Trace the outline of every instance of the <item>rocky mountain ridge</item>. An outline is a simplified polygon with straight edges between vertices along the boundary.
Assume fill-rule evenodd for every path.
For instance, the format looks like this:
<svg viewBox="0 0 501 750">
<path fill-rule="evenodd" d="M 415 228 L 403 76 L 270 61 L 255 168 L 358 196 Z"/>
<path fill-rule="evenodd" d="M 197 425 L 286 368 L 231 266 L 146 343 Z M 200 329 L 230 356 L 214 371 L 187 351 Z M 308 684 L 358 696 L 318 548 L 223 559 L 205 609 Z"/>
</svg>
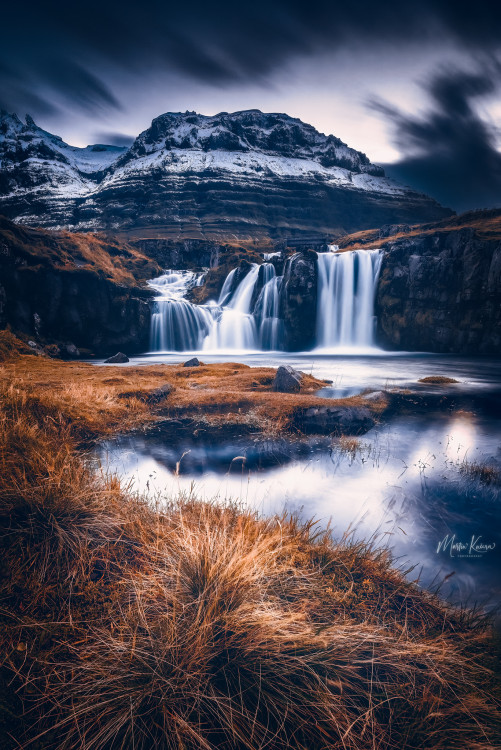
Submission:
<svg viewBox="0 0 501 750">
<path fill-rule="evenodd" d="M 131 237 L 207 239 L 265 237 L 276 239 L 314 233 L 334 236 L 391 221 L 421 221 L 438 219 L 451 213 L 434 201 L 385 177 L 382 169 L 332 135 L 325 136 L 307 124 L 283 114 L 265 114 L 257 110 L 208 117 L 191 112 L 162 114 L 138 137 L 129 149 L 102 145 L 75 148 L 37 126 L 29 116 L 24 124 L 14 115 L 0 114 L 0 212 L 22 224 L 77 230 L 114 230 Z"/>
</svg>

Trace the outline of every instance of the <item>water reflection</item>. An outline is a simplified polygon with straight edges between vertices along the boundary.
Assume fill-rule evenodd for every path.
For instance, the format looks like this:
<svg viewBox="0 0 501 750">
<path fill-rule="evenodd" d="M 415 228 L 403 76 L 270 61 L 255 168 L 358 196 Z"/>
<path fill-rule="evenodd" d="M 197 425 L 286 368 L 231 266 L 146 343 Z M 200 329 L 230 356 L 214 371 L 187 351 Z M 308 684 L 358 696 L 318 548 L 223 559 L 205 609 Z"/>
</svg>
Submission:
<svg viewBox="0 0 501 750">
<path fill-rule="evenodd" d="M 501 601 L 501 532 L 501 492 L 498 482 L 487 483 L 467 470 L 473 464 L 486 465 L 501 471 L 501 449 L 498 423 L 469 413 L 460 413 L 454 416 L 440 414 L 399 417 L 386 426 L 372 430 L 356 442 L 323 440 L 292 444 L 285 441 L 262 441 L 257 438 L 230 444 L 208 445 L 201 442 L 170 446 L 155 438 L 127 438 L 105 445 L 101 456 L 104 463 L 133 480 L 137 489 L 173 495 L 193 491 L 202 498 L 239 499 L 266 514 L 287 510 L 308 518 L 315 517 L 325 523 L 331 518 L 334 534 L 339 537 L 348 530 L 360 539 L 376 535 L 380 541 L 389 545 L 402 564 L 416 566 L 411 576 L 418 577 L 426 587 L 443 583 L 443 593 L 456 602 L 470 603 L 474 600 L 494 605 Z M 474 550 L 455 550 L 458 545 L 471 546 L 472 539 L 495 547 L 477 555 Z"/>
</svg>

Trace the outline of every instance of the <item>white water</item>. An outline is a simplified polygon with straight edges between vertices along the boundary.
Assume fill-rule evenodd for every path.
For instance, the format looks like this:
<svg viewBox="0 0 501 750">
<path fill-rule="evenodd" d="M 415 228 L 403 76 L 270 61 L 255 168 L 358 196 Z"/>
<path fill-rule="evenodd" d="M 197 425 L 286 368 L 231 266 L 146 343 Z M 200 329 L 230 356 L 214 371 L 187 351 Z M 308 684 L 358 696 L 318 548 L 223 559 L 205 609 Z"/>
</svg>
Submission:
<svg viewBox="0 0 501 750">
<path fill-rule="evenodd" d="M 375 293 L 383 254 L 378 250 L 356 250 L 342 253 L 332 252 L 318 254 L 318 290 L 316 336 L 317 347 L 332 349 L 343 347 L 364 348 L 373 347 L 375 326 L 374 305 Z"/>
<path fill-rule="evenodd" d="M 235 288 L 237 269 L 231 271 L 224 282 L 218 301 L 198 306 L 185 299 L 186 292 L 201 281 L 202 276 L 188 271 L 170 271 L 149 283 L 159 294 L 155 301 L 156 309 L 152 317 L 151 351 L 203 351 L 207 352 L 264 351 L 278 351 L 284 349 L 284 323 L 280 316 L 280 293 L 283 276 L 277 276 L 274 264 L 266 262 L 261 265 L 254 264 Z M 382 257 L 379 250 L 318 253 L 318 294 L 316 332 L 317 348 L 326 349 L 369 348 L 373 346 L 375 321 L 373 310 L 375 293 Z"/>
</svg>

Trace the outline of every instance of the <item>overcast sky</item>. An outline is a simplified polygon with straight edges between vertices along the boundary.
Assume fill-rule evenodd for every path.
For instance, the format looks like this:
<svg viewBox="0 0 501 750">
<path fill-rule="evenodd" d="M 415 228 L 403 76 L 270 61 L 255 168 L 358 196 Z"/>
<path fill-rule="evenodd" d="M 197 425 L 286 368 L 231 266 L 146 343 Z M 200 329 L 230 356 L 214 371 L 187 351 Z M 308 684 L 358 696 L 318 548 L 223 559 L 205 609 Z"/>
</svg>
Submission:
<svg viewBox="0 0 501 750">
<path fill-rule="evenodd" d="M 127 143 L 162 112 L 193 110 L 205 114 L 254 108 L 293 115 L 365 152 L 371 160 L 384 165 L 388 173 L 457 209 L 501 205 L 501 3 L 482 0 L 472 3 L 456 0 L 377 2 L 373 0 L 253 0 L 249 2 L 193 0 L 189 2 L 93 0 L 84 3 L 53 0 L 9 3 L 3 10 L 0 28 L 0 107 L 23 116 L 29 112 L 39 124 L 77 146 L 95 142 Z"/>
</svg>

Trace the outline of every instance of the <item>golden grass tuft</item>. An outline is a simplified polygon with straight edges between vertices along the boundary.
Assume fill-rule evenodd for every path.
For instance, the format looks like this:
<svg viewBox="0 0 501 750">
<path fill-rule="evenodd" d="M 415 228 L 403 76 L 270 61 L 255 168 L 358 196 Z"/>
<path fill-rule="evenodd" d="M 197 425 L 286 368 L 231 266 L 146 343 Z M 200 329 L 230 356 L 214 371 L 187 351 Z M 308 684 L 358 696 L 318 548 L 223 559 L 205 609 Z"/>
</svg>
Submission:
<svg viewBox="0 0 501 750">
<path fill-rule="evenodd" d="M 431 376 L 427 376 L 418 380 L 418 382 L 426 384 L 434 384 L 438 385 L 443 384 L 452 384 L 460 382 L 453 378 L 447 376 L 437 375 L 433 375 Z"/>
</svg>

